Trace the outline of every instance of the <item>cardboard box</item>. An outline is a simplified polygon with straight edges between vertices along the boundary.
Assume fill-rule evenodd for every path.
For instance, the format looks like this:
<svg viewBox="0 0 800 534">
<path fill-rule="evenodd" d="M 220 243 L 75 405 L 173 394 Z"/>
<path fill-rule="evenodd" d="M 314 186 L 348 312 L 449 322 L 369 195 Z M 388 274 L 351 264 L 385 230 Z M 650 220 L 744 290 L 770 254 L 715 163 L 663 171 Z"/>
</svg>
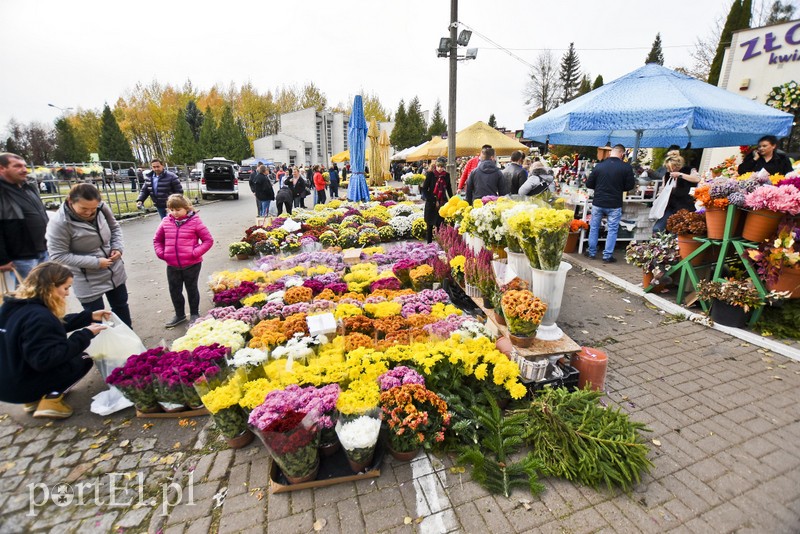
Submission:
<svg viewBox="0 0 800 534">
<path fill-rule="evenodd" d="M 320 455 L 320 465 L 317 480 L 296 484 L 289 484 L 275 461 L 271 461 L 270 474 L 270 492 L 274 494 L 313 488 L 324 487 L 346 482 L 379 477 L 381 473 L 380 468 L 383 461 L 385 449 L 379 439 L 375 452 L 372 464 L 368 470 L 362 473 L 353 473 L 347 460 L 343 448 L 330 456 Z"/>
<path fill-rule="evenodd" d="M 209 414 L 208 410 L 204 407 L 196 410 L 187 410 L 179 412 L 166 412 L 144 413 L 136 410 L 136 418 L 180 418 L 195 417 Z"/>
</svg>

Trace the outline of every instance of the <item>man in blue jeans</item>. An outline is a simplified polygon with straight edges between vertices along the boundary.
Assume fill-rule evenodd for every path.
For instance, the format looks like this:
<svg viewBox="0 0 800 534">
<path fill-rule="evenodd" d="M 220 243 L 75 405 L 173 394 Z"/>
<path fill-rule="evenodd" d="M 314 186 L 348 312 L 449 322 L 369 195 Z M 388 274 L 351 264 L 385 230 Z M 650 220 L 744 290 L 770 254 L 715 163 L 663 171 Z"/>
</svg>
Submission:
<svg viewBox="0 0 800 534">
<path fill-rule="evenodd" d="M 623 192 L 633 190 L 636 184 L 635 177 L 631 165 L 623 161 L 625 150 L 624 145 L 614 145 L 609 157 L 595 166 L 587 180 L 587 188 L 594 189 L 588 247 L 584 255 L 592 260 L 596 258 L 600 229 L 603 216 L 607 219 L 607 234 L 606 243 L 602 258 L 604 263 L 613 263 L 617 261 L 613 254 L 617 237 L 619 224 L 622 214 Z"/>
</svg>

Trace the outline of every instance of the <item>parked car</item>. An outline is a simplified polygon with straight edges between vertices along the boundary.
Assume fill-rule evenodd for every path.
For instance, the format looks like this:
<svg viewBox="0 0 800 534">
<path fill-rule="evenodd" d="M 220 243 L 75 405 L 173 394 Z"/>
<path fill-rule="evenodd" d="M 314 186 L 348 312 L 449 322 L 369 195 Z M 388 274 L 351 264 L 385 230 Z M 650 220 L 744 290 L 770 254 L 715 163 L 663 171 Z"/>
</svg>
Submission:
<svg viewBox="0 0 800 534">
<path fill-rule="evenodd" d="M 239 179 L 244 180 L 250 180 L 251 174 L 255 172 L 255 167 L 248 165 L 241 165 L 239 168 Z"/>
<path fill-rule="evenodd" d="M 203 174 L 203 170 L 201 169 L 193 168 L 190 172 L 190 179 L 193 181 L 197 181 L 201 180 Z"/>
<path fill-rule="evenodd" d="M 221 158 L 203 159 L 203 169 L 200 184 L 201 195 L 203 199 L 207 199 L 211 196 L 216 196 L 229 195 L 234 199 L 239 199 L 239 190 L 238 186 L 239 180 L 235 168 L 235 162 Z"/>
</svg>

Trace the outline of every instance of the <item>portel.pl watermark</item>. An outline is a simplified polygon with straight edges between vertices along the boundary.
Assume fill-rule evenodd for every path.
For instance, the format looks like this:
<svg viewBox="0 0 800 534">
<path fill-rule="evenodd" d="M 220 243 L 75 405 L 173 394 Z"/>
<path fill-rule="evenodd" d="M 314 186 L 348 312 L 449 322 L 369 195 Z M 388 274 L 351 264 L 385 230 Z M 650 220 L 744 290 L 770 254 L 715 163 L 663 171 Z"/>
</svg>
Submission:
<svg viewBox="0 0 800 534">
<path fill-rule="evenodd" d="M 40 508 L 44 507 L 51 503 L 58 507 L 79 506 L 89 505 L 126 508 L 135 504 L 145 504 L 145 476 L 143 472 L 133 472 L 125 473 L 111 472 L 91 481 L 72 483 L 61 482 L 49 486 L 43 483 L 28 483 L 29 501 L 28 516 L 37 516 Z M 179 504 L 194 505 L 193 473 L 189 473 L 185 485 L 175 482 L 161 484 L 161 515 L 166 516 L 170 507 Z"/>
</svg>

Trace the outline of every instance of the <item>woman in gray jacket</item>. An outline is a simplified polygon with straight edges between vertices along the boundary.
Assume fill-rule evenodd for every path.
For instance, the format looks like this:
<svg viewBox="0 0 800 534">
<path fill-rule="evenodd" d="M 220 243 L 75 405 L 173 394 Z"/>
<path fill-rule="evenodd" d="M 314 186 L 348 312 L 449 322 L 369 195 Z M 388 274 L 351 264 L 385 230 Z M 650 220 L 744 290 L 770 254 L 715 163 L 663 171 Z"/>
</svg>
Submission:
<svg viewBox="0 0 800 534">
<path fill-rule="evenodd" d="M 72 187 L 65 202 L 48 224 L 46 237 L 50 259 L 68 266 L 74 274 L 73 291 L 85 310 L 95 311 L 104 309 L 103 295 L 105 295 L 111 309 L 127 326 L 132 326 L 126 284 L 127 277 L 122 259 L 123 244 L 122 231 L 109 206 L 103 203 L 99 192 L 93 184 L 81 183 Z"/>
</svg>

